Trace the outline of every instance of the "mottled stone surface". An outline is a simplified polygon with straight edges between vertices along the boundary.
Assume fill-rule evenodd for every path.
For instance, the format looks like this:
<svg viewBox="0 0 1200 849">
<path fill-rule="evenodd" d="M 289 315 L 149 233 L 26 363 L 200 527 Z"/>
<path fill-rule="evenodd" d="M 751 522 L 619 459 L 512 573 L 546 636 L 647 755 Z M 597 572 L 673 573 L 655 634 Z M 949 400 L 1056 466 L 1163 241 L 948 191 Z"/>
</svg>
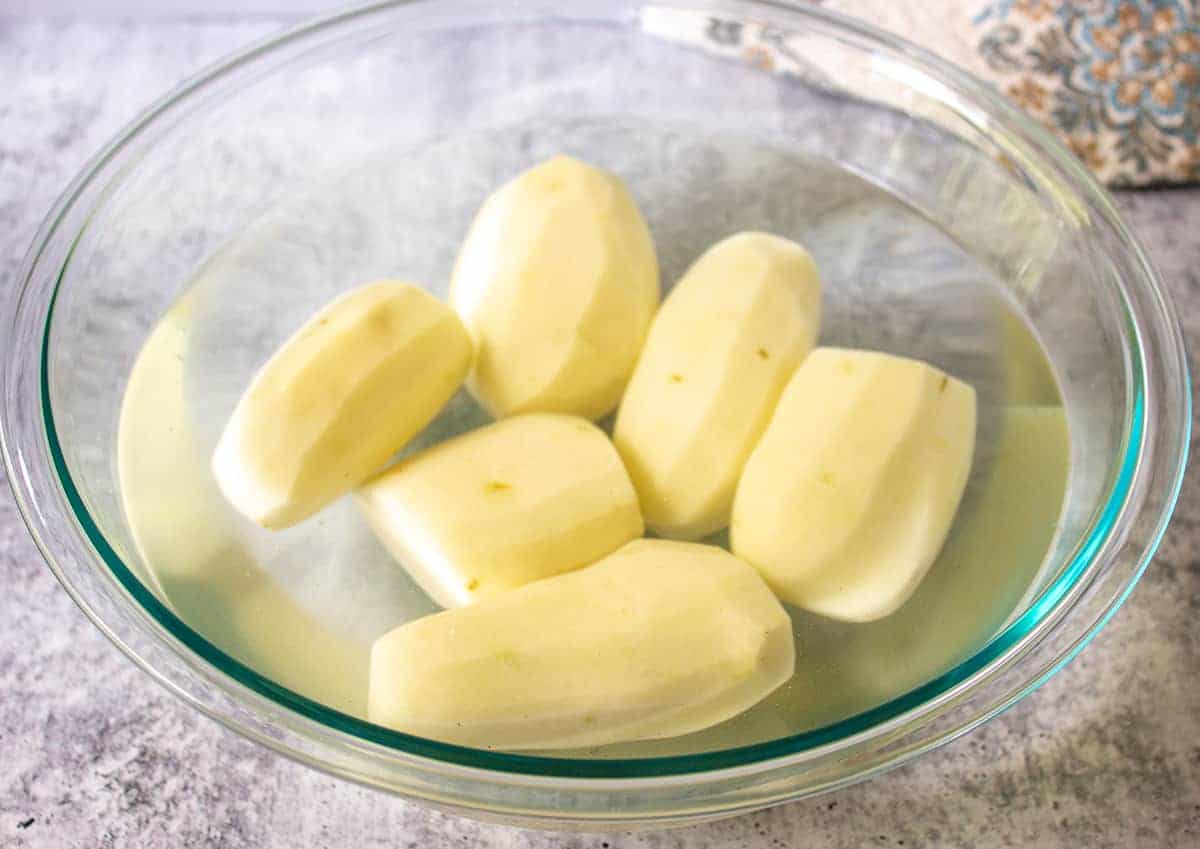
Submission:
<svg viewBox="0 0 1200 849">
<path fill-rule="evenodd" d="M 779 847 L 1194 847 L 1200 845 L 1200 490 L 1194 465 L 1176 517 L 1155 562 L 1125 607 L 1089 649 L 1035 695 L 975 733 L 883 778 L 823 798 L 699 828 L 637 835 L 579 836 L 530 833 L 459 820 L 326 777 L 267 753 L 184 707 L 126 661 L 76 609 L 43 565 L 6 492 L 0 497 L 0 847 L 450 847 Z M 85 159 L 164 86 L 277 25 L 276 21 L 131 24 L 12 23 L 0 21 L 0 285 L 8 287 L 42 214 Z M 1119 201 L 1150 248 L 1179 304 L 1190 341 L 1200 338 L 1200 188 L 1122 195 Z"/>
</svg>

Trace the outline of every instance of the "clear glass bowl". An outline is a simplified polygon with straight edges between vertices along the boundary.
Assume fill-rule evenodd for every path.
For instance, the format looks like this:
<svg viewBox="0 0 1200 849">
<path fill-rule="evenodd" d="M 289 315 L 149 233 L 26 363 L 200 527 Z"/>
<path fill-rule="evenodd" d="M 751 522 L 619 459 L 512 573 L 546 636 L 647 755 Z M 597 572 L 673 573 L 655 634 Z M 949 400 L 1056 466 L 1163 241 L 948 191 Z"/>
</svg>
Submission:
<svg viewBox="0 0 1200 849">
<path fill-rule="evenodd" d="M 533 825 L 601 828 L 673 824 L 723 816 L 833 789 L 884 771 L 985 721 L 1035 689 L 1087 643 L 1129 593 L 1160 539 L 1180 486 L 1190 427 L 1189 381 L 1180 330 L 1157 274 L 1104 191 L 1061 146 L 987 87 L 909 45 L 817 8 L 770 2 L 502 4 L 463 1 L 379 4 L 301 27 L 240 53 L 183 85 L 140 117 L 88 165 L 48 216 L 26 260 L 4 320 L 3 445 L 9 477 L 31 532 L 61 583 L 96 624 L 141 667 L 195 708 L 278 752 L 343 777 L 476 816 Z M 842 721 L 752 745 L 674 756 L 602 759 L 529 756 L 460 748 L 389 731 L 316 701 L 236 660 L 178 617 L 146 576 L 124 514 L 116 447 L 122 397 L 135 358 L 155 324 L 198 278 L 210 277 L 223 316 L 206 339 L 215 409 L 281 333 L 335 290 L 400 270 L 442 292 L 457 241 L 479 197 L 522 165 L 558 148 L 607 164 L 629 178 L 655 229 L 666 280 L 716 236 L 751 226 L 803 234 L 824 257 L 836 339 L 892 347 L 985 368 L 1005 364 L 1003 340 L 980 329 L 979 309 L 998 298 L 1040 338 L 1057 379 L 1072 438 L 1067 497 L 1054 542 L 1025 599 L 984 647 L 907 693 Z M 873 239 L 874 266 L 855 253 L 878 218 L 855 216 L 864 197 L 887 202 L 975 264 L 976 276 L 965 282 L 940 267 L 932 237 Z"/>
</svg>

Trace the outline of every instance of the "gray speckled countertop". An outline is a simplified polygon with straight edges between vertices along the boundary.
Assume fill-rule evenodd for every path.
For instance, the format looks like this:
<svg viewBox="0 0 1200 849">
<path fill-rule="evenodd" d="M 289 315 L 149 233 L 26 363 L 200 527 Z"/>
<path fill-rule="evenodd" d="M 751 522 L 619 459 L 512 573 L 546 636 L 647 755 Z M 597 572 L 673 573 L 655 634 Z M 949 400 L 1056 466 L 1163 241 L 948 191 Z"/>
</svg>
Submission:
<svg viewBox="0 0 1200 849">
<path fill-rule="evenodd" d="M 421 847 L 478 846 L 628 849 L 635 847 L 1025 847 L 1200 847 L 1200 488 L 1194 463 L 1175 519 L 1156 560 L 1126 606 L 1090 648 L 1032 697 L 968 737 L 881 778 L 829 796 L 719 823 L 669 832 L 580 836 L 524 832 L 457 819 L 324 776 L 270 754 L 185 707 L 130 664 L 72 604 L 38 556 L 5 489 L 0 509 L 0 847 Z M 12 286 L 19 260 L 45 211 L 85 159 L 163 87 L 243 43 L 278 28 L 280 21 L 157 22 L 152 24 L 15 22 L 0 19 L 0 286 Z M 1120 204 L 1149 247 L 1179 304 L 1189 340 L 1200 339 L 1200 188 L 1120 195 Z"/>
</svg>

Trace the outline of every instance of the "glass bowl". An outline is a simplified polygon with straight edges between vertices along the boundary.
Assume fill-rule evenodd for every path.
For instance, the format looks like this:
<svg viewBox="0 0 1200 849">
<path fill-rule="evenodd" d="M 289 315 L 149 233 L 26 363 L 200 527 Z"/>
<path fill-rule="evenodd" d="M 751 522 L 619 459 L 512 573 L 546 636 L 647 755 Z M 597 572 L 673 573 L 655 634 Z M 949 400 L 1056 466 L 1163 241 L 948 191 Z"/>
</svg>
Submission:
<svg viewBox="0 0 1200 849">
<path fill-rule="evenodd" d="M 48 216 L 25 262 L 4 320 L 3 446 L 9 477 L 31 533 L 68 594 L 131 659 L 193 707 L 270 748 L 338 776 L 470 815 L 529 825 L 599 829 L 694 822 L 827 791 L 887 770 L 984 722 L 1035 689 L 1087 643 L 1127 596 L 1160 539 L 1180 486 L 1191 422 L 1187 367 L 1178 323 L 1156 272 L 1106 194 L 1063 148 L 986 86 L 908 44 L 818 8 L 778 2 L 464 2 L 383 3 L 328 18 L 265 41 L 202 73 L 150 108 L 87 165 Z M 314 700 L 288 668 L 269 671 L 206 636 L 234 613 L 200 593 L 185 617 L 142 557 L 148 543 L 133 532 L 122 466 L 141 464 L 166 481 L 185 463 L 164 433 L 121 434 L 122 400 L 139 350 L 165 344 L 158 385 L 164 412 L 181 403 L 170 387 L 203 385 L 196 439 L 208 441 L 254 363 L 329 294 L 374 277 L 402 274 L 442 292 L 458 241 L 480 197 L 526 164 L 561 149 L 625 175 L 648 214 L 667 282 L 717 236 L 752 227 L 799 235 L 819 257 L 830 303 L 826 339 L 914 353 L 982 376 L 981 442 L 986 448 L 988 411 L 1039 392 L 1063 407 L 1071 436 L 1066 498 L 1049 549 L 1023 586 L 1024 595 L 980 645 L 880 704 L 794 734 L 679 754 L 539 756 L 455 747 L 373 726 L 334 699 Z M 182 562 L 229 560 L 196 522 L 200 494 L 164 489 L 140 500 Z M 332 598 L 322 565 L 355 558 L 316 545 L 314 570 L 292 579 Z M 471 425 L 478 413 L 460 398 L 428 438 Z M 1053 375 L 1024 361 L 1017 338 L 1040 339 Z M 183 349 L 179 323 L 199 316 Z M 311 662 L 337 667 L 333 651 Z"/>
</svg>

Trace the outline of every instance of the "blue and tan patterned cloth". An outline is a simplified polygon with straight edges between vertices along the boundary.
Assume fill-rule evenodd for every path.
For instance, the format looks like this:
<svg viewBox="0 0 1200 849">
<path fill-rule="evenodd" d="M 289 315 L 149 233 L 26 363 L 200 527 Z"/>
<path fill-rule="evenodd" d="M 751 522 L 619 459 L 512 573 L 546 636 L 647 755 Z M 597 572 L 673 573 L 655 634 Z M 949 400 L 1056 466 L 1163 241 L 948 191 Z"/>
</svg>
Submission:
<svg viewBox="0 0 1200 849">
<path fill-rule="evenodd" d="M 993 85 L 1059 136 L 1104 182 L 1117 187 L 1200 181 L 1200 0 L 826 0 L 821 4 L 895 33 L 943 56 Z M 805 73 L 789 56 L 786 34 L 749 23 L 708 19 L 707 25 L 687 33 L 683 18 L 664 24 L 676 30 L 666 36 L 693 42 L 780 73 Z"/>
</svg>

